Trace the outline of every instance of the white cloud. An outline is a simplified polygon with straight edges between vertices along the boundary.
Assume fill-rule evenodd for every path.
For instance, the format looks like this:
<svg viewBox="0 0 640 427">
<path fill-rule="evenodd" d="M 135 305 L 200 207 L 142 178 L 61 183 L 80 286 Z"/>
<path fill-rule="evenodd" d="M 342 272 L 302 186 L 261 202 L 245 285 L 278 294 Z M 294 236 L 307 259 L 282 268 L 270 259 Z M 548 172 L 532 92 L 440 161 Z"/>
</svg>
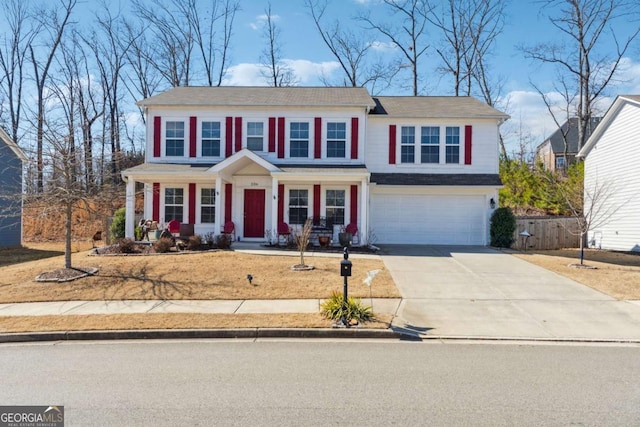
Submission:
<svg viewBox="0 0 640 427">
<path fill-rule="evenodd" d="M 329 76 L 340 67 L 336 61 L 316 62 L 300 59 L 294 60 L 286 59 L 282 61 L 292 70 L 298 85 L 316 85 L 320 84 L 320 76 Z M 223 85 L 238 86 L 267 86 L 266 80 L 261 73 L 262 65 L 255 63 L 244 63 L 230 67 L 227 71 L 226 77 L 223 80 Z"/>
<path fill-rule="evenodd" d="M 268 19 L 268 15 L 264 14 L 263 14 L 256 16 L 255 21 L 250 23 L 249 25 L 251 29 L 256 30 L 262 29 Z M 277 15 L 273 15 L 272 13 L 271 17 L 271 21 L 275 23 L 279 21 L 281 16 Z"/>
<path fill-rule="evenodd" d="M 376 51 L 381 52 L 387 52 L 392 51 L 396 49 L 396 45 L 394 43 L 390 42 L 389 42 L 374 41 L 370 43 L 371 48 Z"/>
</svg>

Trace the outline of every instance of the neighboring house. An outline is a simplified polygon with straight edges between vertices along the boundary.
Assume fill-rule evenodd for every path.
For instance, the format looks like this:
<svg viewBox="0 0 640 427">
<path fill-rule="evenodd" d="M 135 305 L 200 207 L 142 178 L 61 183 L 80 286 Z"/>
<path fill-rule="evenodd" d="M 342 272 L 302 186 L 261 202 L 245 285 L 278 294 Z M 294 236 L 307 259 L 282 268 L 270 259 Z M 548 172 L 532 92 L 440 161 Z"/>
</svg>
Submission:
<svg viewBox="0 0 640 427">
<path fill-rule="evenodd" d="M 640 95 L 626 95 L 617 97 L 596 129 L 577 156 L 585 158 L 585 212 L 593 211 L 594 218 L 592 222 L 593 226 L 586 237 L 590 246 L 604 249 L 624 251 L 640 251 L 640 174 L 637 169 L 640 164 Z M 594 210 L 589 203 L 590 195 L 594 194 Z"/>
<path fill-rule="evenodd" d="M 27 159 L 24 153 L 0 126 L 0 247 L 10 247 L 21 246 L 22 242 L 22 194 L 23 172 L 23 164 Z"/>
<path fill-rule="evenodd" d="M 571 118 L 563 124 L 561 128 L 556 130 L 553 134 L 536 148 L 536 160 L 542 162 L 545 170 L 556 171 L 556 170 L 563 171 L 570 165 L 575 162 L 575 157 L 579 150 L 578 131 L 578 118 Z M 585 141 L 597 126 L 601 119 L 600 117 L 595 117 L 591 119 L 590 123 L 587 127 L 587 134 Z M 565 139 L 566 141 L 566 152 L 565 149 Z"/>
<path fill-rule="evenodd" d="M 165 224 L 171 219 L 193 224 L 197 234 L 219 233 L 226 221 L 234 221 L 236 238 L 249 241 L 264 241 L 265 234 L 274 233 L 281 221 L 297 227 L 309 217 L 325 217 L 327 222 L 334 225 L 334 238 L 340 227 L 357 224 L 360 242 L 487 245 L 490 216 L 501 186 L 498 173 L 498 127 L 508 116 L 471 97 L 371 97 L 365 88 L 259 87 L 178 87 L 139 102 L 147 118 L 146 163 L 121 172 L 127 186 L 126 236 L 134 236 L 134 196 L 136 183 L 144 183 L 145 216 Z"/>
</svg>

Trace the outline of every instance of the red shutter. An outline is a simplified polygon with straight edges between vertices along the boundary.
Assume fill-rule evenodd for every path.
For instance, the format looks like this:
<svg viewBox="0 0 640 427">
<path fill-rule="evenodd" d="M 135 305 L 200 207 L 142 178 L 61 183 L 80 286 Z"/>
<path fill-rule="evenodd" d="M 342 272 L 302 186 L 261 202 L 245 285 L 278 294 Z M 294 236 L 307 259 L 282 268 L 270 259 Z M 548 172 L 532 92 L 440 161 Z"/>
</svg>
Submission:
<svg viewBox="0 0 640 427">
<path fill-rule="evenodd" d="M 358 123 L 359 121 L 357 117 L 353 117 L 351 120 L 351 159 L 358 159 L 358 154 L 359 132 Z"/>
<path fill-rule="evenodd" d="M 189 183 L 189 202 L 188 224 L 195 224 L 196 220 L 196 183 Z"/>
<path fill-rule="evenodd" d="M 154 133 L 153 138 L 154 142 L 153 155 L 155 157 L 161 157 L 161 117 L 155 115 L 154 120 Z"/>
<path fill-rule="evenodd" d="M 268 121 L 268 152 L 275 152 L 276 150 L 276 118 L 274 117 L 270 117 Z"/>
<path fill-rule="evenodd" d="M 472 127 L 471 125 L 467 125 L 466 127 L 465 125 L 465 165 L 471 165 L 472 163 Z"/>
<path fill-rule="evenodd" d="M 242 117 L 236 117 L 235 120 L 235 152 L 241 151 L 242 147 Z"/>
<path fill-rule="evenodd" d="M 231 221 L 232 215 L 232 184 L 228 183 L 226 184 L 225 185 L 225 223 L 229 221 Z"/>
<path fill-rule="evenodd" d="M 190 138 L 189 140 L 190 144 L 190 157 L 196 157 L 197 155 L 196 151 L 197 129 L 197 118 L 192 116 L 191 118 L 190 116 L 190 122 L 189 126 Z"/>
<path fill-rule="evenodd" d="M 225 124 L 225 157 L 229 157 L 232 155 L 233 141 L 233 117 L 226 117 Z"/>
<path fill-rule="evenodd" d="M 277 144 L 278 158 L 285 158 L 285 117 L 278 117 Z"/>
<path fill-rule="evenodd" d="M 313 209 L 313 213 L 314 221 L 318 218 L 320 217 L 320 211 L 321 205 L 320 207 L 321 195 L 321 186 L 319 185 L 314 185 Z"/>
<path fill-rule="evenodd" d="M 314 158 L 320 159 L 322 154 L 322 120 L 320 117 L 316 117 L 314 121 Z"/>
<path fill-rule="evenodd" d="M 390 125 L 389 128 L 389 164 L 395 164 L 396 162 L 396 125 Z"/>
<path fill-rule="evenodd" d="M 157 222 L 161 221 L 160 220 L 160 183 L 153 183 L 152 198 L 152 219 Z"/>
<path fill-rule="evenodd" d="M 350 222 L 357 225 L 358 219 L 358 185 L 351 185 L 350 198 Z"/>
<path fill-rule="evenodd" d="M 285 197 L 284 186 L 283 184 L 279 184 L 278 187 L 278 222 L 283 222 L 284 220 L 284 201 Z"/>
</svg>

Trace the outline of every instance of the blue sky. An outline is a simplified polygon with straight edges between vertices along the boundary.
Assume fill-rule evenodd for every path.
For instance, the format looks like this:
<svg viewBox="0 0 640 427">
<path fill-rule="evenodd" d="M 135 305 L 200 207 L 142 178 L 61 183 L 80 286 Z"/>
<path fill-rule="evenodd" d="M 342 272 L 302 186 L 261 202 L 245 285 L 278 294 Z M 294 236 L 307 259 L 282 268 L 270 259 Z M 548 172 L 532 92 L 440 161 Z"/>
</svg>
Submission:
<svg viewBox="0 0 640 427">
<path fill-rule="evenodd" d="M 508 150 L 515 150 L 518 129 L 531 134 L 534 145 L 555 130 L 556 126 L 541 100 L 540 96 L 531 85 L 531 81 L 552 96 L 555 76 L 551 68 L 537 65 L 525 58 L 518 46 L 553 40 L 558 35 L 544 14 L 539 13 L 541 2 L 534 0 L 508 1 L 506 22 L 503 32 L 498 39 L 491 65 L 493 70 L 504 80 L 503 94 L 509 101 L 507 111 L 513 118 L 503 127 L 509 144 Z M 271 0 L 271 11 L 276 25 L 280 30 L 283 57 L 287 59 L 299 78 L 301 85 L 321 85 L 317 75 L 322 70 L 326 73 L 336 69 L 335 61 L 319 36 L 302 0 Z M 260 0 L 242 1 L 242 10 L 238 13 L 235 26 L 232 59 L 234 66 L 230 68 L 226 83 L 236 85 L 263 84 L 258 70 L 259 57 L 266 43 L 262 35 L 263 21 L 268 2 Z M 600 107 L 604 112 L 616 94 L 629 93 L 640 93 L 640 44 L 636 45 L 629 53 L 621 75 L 625 82 L 613 85 Z M 348 18 L 363 10 L 370 10 L 374 16 L 382 16 L 383 8 L 378 0 L 334 0 L 330 3 L 328 21 L 339 17 L 349 24 Z M 451 95 L 451 85 L 434 71 L 438 58 L 431 52 L 426 58 L 423 65 L 430 82 L 427 95 Z M 616 30 L 624 34 L 634 29 L 634 25 L 620 21 L 616 25 Z M 384 95 L 409 95 L 408 89 L 395 87 L 385 91 Z M 388 41 L 373 32 L 370 39 L 384 47 Z M 434 33 L 432 44 L 436 44 L 438 35 Z M 393 51 L 389 50 L 381 54 L 394 55 Z"/>
</svg>

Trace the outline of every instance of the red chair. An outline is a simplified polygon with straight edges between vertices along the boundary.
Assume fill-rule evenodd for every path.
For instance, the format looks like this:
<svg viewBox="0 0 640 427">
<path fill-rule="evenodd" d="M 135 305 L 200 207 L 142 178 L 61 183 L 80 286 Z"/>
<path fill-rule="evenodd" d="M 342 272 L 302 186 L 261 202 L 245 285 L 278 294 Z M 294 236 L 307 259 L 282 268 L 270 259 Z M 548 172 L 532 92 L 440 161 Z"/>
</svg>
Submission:
<svg viewBox="0 0 640 427">
<path fill-rule="evenodd" d="M 280 236 L 284 236 L 285 238 L 285 243 L 289 243 L 291 236 L 291 229 L 287 223 L 285 222 L 279 222 L 277 228 L 277 239 L 278 245 L 280 242 Z"/>
<path fill-rule="evenodd" d="M 235 224 L 231 221 L 227 221 L 224 225 L 222 229 L 221 233 L 227 235 L 232 236 L 232 241 L 235 241 Z"/>
<path fill-rule="evenodd" d="M 174 219 L 168 223 L 167 227 L 170 233 L 175 236 L 179 236 L 180 234 L 180 227 L 181 223 Z"/>
<path fill-rule="evenodd" d="M 359 242 L 358 233 L 358 229 L 357 224 L 353 223 L 351 223 L 346 226 L 345 231 L 347 233 L 351 234 L 352 238 L 352 241 L 355 243 Z"/>
</svg>

